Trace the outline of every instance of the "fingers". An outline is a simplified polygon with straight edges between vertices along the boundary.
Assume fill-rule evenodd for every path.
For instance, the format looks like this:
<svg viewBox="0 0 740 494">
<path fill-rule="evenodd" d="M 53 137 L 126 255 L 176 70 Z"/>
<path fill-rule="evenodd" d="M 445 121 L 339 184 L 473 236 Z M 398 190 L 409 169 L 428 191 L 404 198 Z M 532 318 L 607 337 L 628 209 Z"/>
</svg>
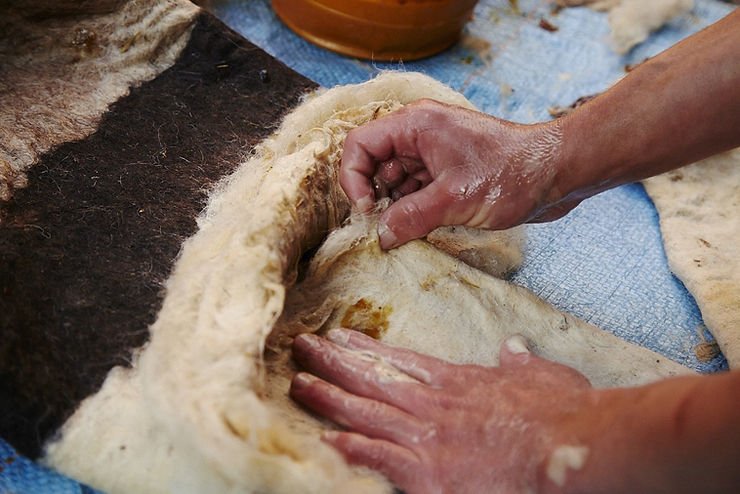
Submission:
<svg viewBox="0 0 740 494">
<path fill-rule="evenodd" d="M 529 364 L 532 358 L 536 358 L 531 353 L 528 346 L 528 342 L 520 335 L 514 335 L 509 337 L 501 344 L 499 357 L 500 367 L 510 367 Z"/>
<path fill-rule="evenodd" d="M 433 180 L 433 179 L 429 171 L 425 169 L 422 169 L 412 174 L 412 178 L 413 178 L 419 181 L 422 187 L 429 185 Z"/>
<path fill-rule="evenodd" d="M 396 201 L 402 197 L 418 190 L 423 186 L 431 182 L 432 178 L 428 171 L 424 168 L 424 164 L 416 160 L 401 158 L 393 158 L 380 164 L 373 180 L 376 200 L 389 196 L 392 200 Z"/>
<path fill-rule="evenodd" d="M 379 200 L 385 198 L 389 196 L 389 188 L 387 184 L 381 179 L 377 175 L 372 178 L 375 200 Z"/>
<path fill-rule="evenodd" d="M 412 177 L 408 177 L 408 178 L 391 192 L 391 197 L 394 201 L 398 201 L 402 197 L 409 194 L 415 192 L 421 188 L 421 182 L 420 182 Z"/>
<path fill-rule="evenodd" d="M 352 394 L 380 401 L 411 413 L 424 402 L 423 391 L 424 386 L 407 374 L 402 372 L 369 352 L 356 352 L 341 347 L 323 338 L 310 334 L 303 334 L 296 337 L 293 344 L 293 358 L 310 372 L 342 388 Z"/>
<path fill-rule="evenodd" d="M 441 384 L 444 380 L 445 371 L 457 366 L 436 358 L 405 349 L 386 345 L 360 332 L 346 329 L 332 329 L 326 334 L 327 338 L 338 345 L 352 350 L 372 352 L 386 360 L 394 366 L 416 379 L 426 384 Z"/>
<path fill-rule="evenodd" d="M 344 144 L 342 160 L 339 176 L 340 183 L 348 197 L 358 208 L 364 211 L 369 211 L 372 207 L 375 196 L 372 185 L 372 180 L 376 173 L 377 164 L 385 161 L 392 157 L 418 158 L 415 142 L 416 131 L 413 126 L 408 125 L 406 113 L 400 112 L 366 124 L 349 132 Z"/>
<path fill-rule="evenodd" d="M 404 182 L 409 176 L 424 169 L 424 165 L 418 161 L 399 157 L 394 157 L 380 164 L 377 169 L 375 178 L 383 182 L 390 189 L 394 189 Z"/>
<path fill-rule="evenodd" d="M 291 397 L 317 413 L 346 428 L 373 438 L 387 440 L 408 447 L 418 444 L 424 439 L 434 434 L 434 429 L 411 415 L 396 408 L 380 402 L 356 396 L 320 379 L 305 373 L 299 373 L 293 379 L 290 390 Z"/>
<path fill-rule="evenodd" d="M 550 381 L 557 383 L 567 382 L 573 387 L 592 387 L 587 378 L 574 369 L 565 365 L 549 360 L 541 358 L 533 354 L 528 347 L 528 342 L 520 335 L 513 335 L 505 340 L 500 347 L 500 366 L 502 369 L 520 366 L 526 366 L 536 374 L 540 376 L 539 381 L 543 383 Z"/>
<path fill-rule="evenodd" d="M 448 224 L 446 220 L 452 211 L 452 198 L 438 181 L 434 181 L 427 186 L 417 191 L 399 198 L 381 216 L 378 229 L 381 247 L 386 250 L 394 248 L 411 240 L 423 237 L 436 228 L 443 225 Z"/>
<path fill-rule="evenodd" d="M 372 180 L 376 200 L 387 197 L 389 197 L 394 201 L 405 195 L 415 192 L 423 186 L 431 182 L 431 176 L 422 163 L 415 160 L 400 158 L 393 158 L 380 164 Z"/>
<path fill-rule="evenodd" d="M 339 451 L 350 464 L 365 466 L 381 473 L 402 490 L 410 490 L 409 487 L 414 485 L 414 477 L 422 467 L 420 459 L 410 450 L 390 442 L 376 439 L 371 439 L 358 434 L 332 431 L 324 434 L 323 439 Z"/>
</svg>

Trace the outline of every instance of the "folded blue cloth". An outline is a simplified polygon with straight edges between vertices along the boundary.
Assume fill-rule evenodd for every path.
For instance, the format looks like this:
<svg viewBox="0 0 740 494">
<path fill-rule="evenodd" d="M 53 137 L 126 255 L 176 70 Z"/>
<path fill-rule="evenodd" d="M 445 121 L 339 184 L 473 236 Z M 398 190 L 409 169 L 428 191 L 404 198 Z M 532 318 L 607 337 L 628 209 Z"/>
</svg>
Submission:
<svg viewBox="0 0 740 494">
<path fill-rule="evenodd" d="M 100 492 L 69 479 L 49 469 L 43 467 L 17 454 L 15 450 L 0 438 L 0 494 L 94 494 Z"/>
</svg>

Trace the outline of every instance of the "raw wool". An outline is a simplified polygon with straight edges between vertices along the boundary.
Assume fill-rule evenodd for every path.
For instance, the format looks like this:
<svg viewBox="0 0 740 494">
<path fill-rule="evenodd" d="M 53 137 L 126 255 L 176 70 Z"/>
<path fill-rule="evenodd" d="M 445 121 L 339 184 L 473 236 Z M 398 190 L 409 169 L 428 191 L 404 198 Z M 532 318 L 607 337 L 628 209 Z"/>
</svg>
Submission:
<svg viewBox="0 0 740 494">
<path fill-rule="evenodd" d="M 77 408 L 83 399 L 99 390 L 112 366 L 127 365 L 131 351 L 149 340 L 149 328 L 158 313 L 165 294 L 163 288 L 184 241 L 197 231 L 196 219 L 202 211 L 212 188 L 245 161 L 245 152 L 269 136 L 305 93 L 317 86 L 244 39 L 203 10 L 196 15 L 185 47 L 171 67 L 116 101 L 104 115 L 93 134 L 45 153 L 27 173 L 32 185 L 16 192 L 11 202 L 2 205 L 0 229 L 0 363 L 3 375 L 0 391 L 0 436 L 26 455 L 37 459 L 44 443 Z M 103 2 L 83 0 L 97 8 Z"/>
<path fill-rule="evenodd" d="M 564 7 L 587 6 L 594 10 L 599 11 L 606 11 L 614 7 L 619 4 L 622 0 L 557 0 L 557 5 Z"/>
<path fill-rule="evenodd" d="M 380 249 L 374 223 L 362 216 L 329 236 L 312 260 L 304 280 L 289 291 L 284 312 L 268 343 L 272 355 L 286 355 L 283 348 L 296 333 L 317 332 L 346 325 L 347 320 L 361 321 L 357 330 L 374 330 L 373 324 L 387 324 L 387 329 L 378 332 L 382 341 L 462 364 L 497 365 L 499 345 L 509 336 L 519 333 L 530 341 L 535 353 L 576 368 L 585 374 L 594 385 L 601 387 L 638 385 L 665 377 L 690 372 L 687 368 L 663 358 L 651 351 L 628 343 L 606 332 L 555 309 L 525 289 L 485 273 L 439 250 L 426 241 L 414 241 L 386 253 Z M 277 357 L 272 375 L 288 374 L 286 363 Z M 347 317 L 358 311 L 364 312 L 364 317 Z"/>
<path fill-rule="evenodd" d="M 142 397 L 142 380 L 135 370 L 115 366 L 109 373 L 103 386 L 92 398 L 88 398 L 64 426 L 60 443 L 52 443 L 42 461 L 74 478 L 91 483 L 109 493 L 165 493 L 174 492 L 166 483 L 175 476 L 174 468 L 185 463 L 180 457 L 187 453 L 174 447 L 172 441 L 151 417 Z M 211 492 L 220 492 L 216 488 Z"/>
<path fill-rule="evenodd" d="M 134 359 L 132 370 L 112 370 L 101 391 L 86 400 L 62 429 L 60 439 L 48 445 L 45 462 L 71 476 L 113 494 L 120 492 L 339 492 L 388 491 L 387 485 L 375 475 L 351 471 L 334 451 L 316 437 L 295 432 L 295 425 L 282 419 L 280 407 L 269 401 L 262 358 L 266 338 L 283 310 L 286 287 L 294 278 L 301 253 L 316 245 L 348 215 L 350 205 L 337 183 L 336 173 L 344 137 L 351 128 L 424 96 L 472 108 L 464 97 L 428 77 L 417 74 L 387 74 L 360 86 L 341 87 L 312 95 L 285 120 L 277 133 L 257 148 L 255 155 L 216 190 L 199 222 L 199 232 L 186 242 L 170 277 L 162 309 L 151 331 L 151 341 Z"/>
<path fill-rule="evenodd" d="M 131 86 L 151 79 L 173 64 L 186 43 L 198 7 L 185 0 L 143 1 L 131 0 L 126 2 L 110 1 L 91 5 L 86 2 L 18 2 L 4 7 L 0 14 L 0 67 L 3 75 L 0 79 L 0 202 L 9 200 L 13 190 L 26 185 L 26 172 L 37 160 L 39 156 L 61 143 L 86 137 L 94 131 L 100 118 L 110 104 L 126 94 Z"/>
<path fill-rule="evenodd" d="M 687 13 L 693 9 L 694 0 L 557 0 L 558 5 L 569 7 L 586 5 L 597 11 L 609 11 L 609 22 L 611 30 L 612 45 L 617 53 L 626 54 L 630 49 L 646 40 L 650 33 L 657 30 L 673 19 Z"/>
<path fill-rule="evenodd" d="M 393 309 L 380 314 L 389 323 L 383 340 L 460 362 L 496 363 L 497 345 L 510 332 L 521 332 L 533 340 L 536 353 L 575 365 L 599 385 L 630 385 L 690 371 L 557 311 L 526 291 L 488 275 L 420 240 L 386 254 L 379 251 L 373 218 L 361 217 L 336 230 L 349 213 L 349 204 L 336 180 L 343 139 L 349 130 L 423 96 L 471 107 L 461 95 L 420 74 L 385 74 L 366 84 L 337 88 L 311 96 L 285 120 L 277 133 L 257 148 L 254 156 L 216 190 L 199 222 L 199 231 L 186 242 L 167 285 L 167 293 L 148 345 L 136 355 L 131 369 L 113 369 L 100 392 L 87 399 L 64 426 L 58 440 L 48 445 L 46 463 L 73 477 L 112 494 L 133 492 L 152 493 L 178 492 L 273 493 L 389 492 L 392 488 L 376 474 L 348 467 L 336 452 L 319 440 L 317 431 L 325 426 L 287 399 L 287 385 L 294 370 L 286 350 L 292 335 L 340 323 L 348 306 L 364 296 Z M 302 252 L 321 243 L 330 231 L 335 232 L 325 241 L 299 285 L 290 291 Z M 505 235 L 501 252 L 510 258 L 496 261 L 496 267 L 516 264 L 516 236 Z"/>
<path fill-rule="evenodd" d="M 715 337 L 731 368 L 740 368 L 740 250 L 738 246 L 740 239 L 740 148 L 644 181 L 644 185 L 659 212 L 661 231 L 670 267 L 694 297 L 700 309 L 705 324 Z"/>
<path fill-rule="evenodd" d="M 694 0 L 621 0 L 620 4 L 613 8 L 608 15 L 612 34 L 612 40 L 615 50 L 621 54 L 627 53 L 633 47 L 643 42 L 648 37 L 650 33 L 660 28 L 672 19 L 690 12 L 693 8 Z"/>
<path fill-rule="evenodd" d="M 426 240 L 437 248 L 477 269 L 496 277 L 501 278 L 514 271 L 520 266 L 523 259 L 522 251 L 524 235 L 524 229 L 520 227 L 498 232 L 494 242 L 490 233 L 484 230 L 458 226 L 451 226 L 438 228 L 427 236 Z"/>
</svg>

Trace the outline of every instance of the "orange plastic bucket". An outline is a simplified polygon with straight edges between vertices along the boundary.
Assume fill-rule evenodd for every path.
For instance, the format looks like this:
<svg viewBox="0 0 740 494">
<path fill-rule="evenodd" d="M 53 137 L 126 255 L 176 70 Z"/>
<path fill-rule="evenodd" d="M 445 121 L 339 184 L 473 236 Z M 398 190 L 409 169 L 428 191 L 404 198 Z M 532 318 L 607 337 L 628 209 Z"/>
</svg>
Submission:
<svg viewBox="0 0 740 494">
<path fill-rule="evenodd" d="M 426 57 L 442 51 L 457 41 L 464 25 L 470 19 L 477 0 L 272 0 L 273 9 L 285 24 L 301 36 L 318 45 L 343 54 L 374 60 L 411 60 Z"/>
</svg>

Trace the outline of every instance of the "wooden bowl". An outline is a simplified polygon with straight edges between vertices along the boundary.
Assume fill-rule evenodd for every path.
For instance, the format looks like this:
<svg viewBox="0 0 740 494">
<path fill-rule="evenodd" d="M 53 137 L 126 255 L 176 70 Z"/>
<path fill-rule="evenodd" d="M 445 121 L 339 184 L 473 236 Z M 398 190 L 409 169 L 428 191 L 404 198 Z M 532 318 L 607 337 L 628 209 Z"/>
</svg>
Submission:
<svg viewBox="0 0 740 494">
<path fill-rule="evenodd" d="M 440 52 L 456 42 L 465 23 L 470 19 L 477 0 L 272 0 L 273 9 L 283 22 L 299 35 L 320 46 L 342 54 L 379 61 L 419 59 Z"/>
</svg>

